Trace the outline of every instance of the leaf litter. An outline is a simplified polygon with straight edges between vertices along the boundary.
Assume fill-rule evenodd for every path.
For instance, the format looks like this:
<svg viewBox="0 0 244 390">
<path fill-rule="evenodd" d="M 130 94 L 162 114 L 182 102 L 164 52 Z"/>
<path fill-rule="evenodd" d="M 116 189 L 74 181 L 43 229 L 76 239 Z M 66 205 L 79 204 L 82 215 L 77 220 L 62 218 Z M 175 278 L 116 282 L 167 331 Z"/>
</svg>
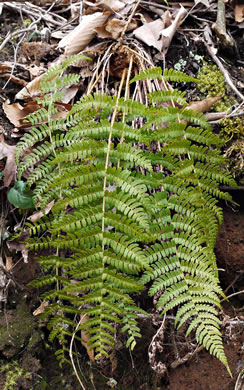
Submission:
<svg viewBox="0 0 244 390">
<path fill-rule="evenodd" d="M 17 167 L 16 165 L 15 156 L 16 146 L 7 144 L 4 139 L 4 138 L 3 134 L 0 134 L 0 160 L 6 158 L 6 162 L 5 167 L 3 171 L 3 180 L 4 186 L 9 187 L 11 183 L 14 179 L 16 175 L 17 171 Z"/>
</svg>

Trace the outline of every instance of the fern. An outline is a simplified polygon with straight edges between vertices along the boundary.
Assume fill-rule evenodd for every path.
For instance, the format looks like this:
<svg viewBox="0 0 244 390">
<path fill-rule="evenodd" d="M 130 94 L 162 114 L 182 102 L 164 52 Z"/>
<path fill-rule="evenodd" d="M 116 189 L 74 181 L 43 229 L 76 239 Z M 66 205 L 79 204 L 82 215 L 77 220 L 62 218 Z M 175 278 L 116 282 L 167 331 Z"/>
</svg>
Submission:
<svg viewBox="0 0 244 390">
<path fill-rule="evenodd" d="M 30 236 L 28 243 L 30 249 L 50 249 L 50 255 L 39 259 L 48 274 L 35 282 L 35 286 L 56 284 L 57 288 L 46 293 L 45 298 L 53 301 L 46 314 L 54 316 L 50 323 L 51 339 L 58 336 L 63 346 L 57 356 L 65 361 L 67 336 L 72 334 L 74 325 L 66 313 L 87 314 L 89 319 L 79 327 L 91 333 L 89 347 L 96 350 L 97 356 L 108 353 L 114 342 L 114 324 L 123 324 L 122 330 L 128 333 L 127 346 L 133 348 L 140 332 L 135 321 L 141 311 L 131 297 L 137 294 L 150 282 L 149 295 L 161 294 L 157 304 L 164 308 L 163 312 L 176 309 L 176 326 L 188 325 L 187 335 L 194 329 L 197 341 L 202 344 L 229 369 L 221 338 L 218 310 L 220 306 L 220 296 L 224 296 L 219 284 L 214 248 L 222 213 L 215 198 L 231 199 L 218 189 L 218 183 L 236 184 L 222 168 L 224 160 L 218 148 L 221 142 L 212 132 L 209 124 L 203 115 L 185 108 L 186 103 L 184 94 L 178 91 L 157 91 L 149 94 L 150 106 L 121 97 L 123 77 L 118 96 L 96 94 L 83 97 L 73 107 L 65 119 L 54 119 L 54 103 L 62 88 L 70 83 L 77 82 L 77 78 L 63 76 L 63 72 L 73 59 L 50 70 L 45 77 L 41 86 L 44 94 L 43 109 L 27 118 L 33 123 L 33 129 L 20 140 L 16 154 L 20 177 L 25 171 L 28 175 L 27 183 L 33 187 L 35 203 L 40 202 L 43 208 L 54 198 L 55 204 L 49 217 L 44 217 L 36 223 L 27 225 Z M 160 67 L 138 74 L 131 82 L 149 79 L 180 81 L 196 81 L 181 72 L 166 69 L 163 75 Z M 143 117 L 144 123 L 140 129 L 134 127 L 132 120 Z M 27 147 L 33 147 L 33 152 L 21 159 L 22 155 Z M 35 128 L 39 120 L 48 117 L 48 123 Z M 162 101 L 171 102 L 168 108 L 157 106 Z M 139 146 L 143 144 L 148 146 L 144 152 Z M 174 102 L 181 104 L 182 108 L 174 107 Z M 29 175 L 27 170 L 34 165 Z"/>
</svg>

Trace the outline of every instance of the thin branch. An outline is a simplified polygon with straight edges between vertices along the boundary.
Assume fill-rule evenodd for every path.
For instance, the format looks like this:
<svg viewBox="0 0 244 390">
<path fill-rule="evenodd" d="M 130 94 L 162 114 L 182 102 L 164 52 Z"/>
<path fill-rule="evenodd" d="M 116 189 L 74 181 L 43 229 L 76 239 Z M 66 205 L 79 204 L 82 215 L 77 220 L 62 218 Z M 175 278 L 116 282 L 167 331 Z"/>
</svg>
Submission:
<svg viewBox="0 0 244 390">
<path fill-rule="evenodd" d="M 219 44 L 227 48 L 232 48 L 235 46 L 235 42 L 231 36 L 227 34 L 226 27 L 225 5 L 225 4 L 223 0 L 218 0 L 217 17 L 216 23 L 212 26 L 219 38 Z"/>
<path fill-rule="evenodd" d="M 222 299 L 221 302 L 225 301 L 225 300 L 230 298 L 234 296 L 241 295 L 239 294 L 244 294 L 244 290 L 241 290 L 241 291 L 231 294 L 226 297 L 226 299 Z"/>
<path fill-rule="evenodd" d="M 216 54 L 216 50 L 213 43 L 212 39 L 211 39 L 209 31 L 208 32 L 205 28 L 204 34 L 205 40 L 204 38 L 204 43 L 210 55 L 221 71 L 222 72 L 227 83 L 236 95 L 240 97 L 243 102 L 244 100 L 244 95 L 242 95 L 240 91 L 236 88 L 229 75 L 229 74 Z"/>
<path fill-rule="evenodd" d="M 198 346 L 193 352 L 189 352 L 184 356 L 181 358 L 179 358 L 171 363 L 170 367 L 173 368 L 179 367 L 178 366 L 183 364 L 190 360 L 193 356 L 205 348 L 204 347 L 203 345 L 200 346 Z"/>
<path fill-rule="evenodd" d="M 16 2 L 4 2 L 3 5 L 4 5 L 8 8 L 20 11 L 30 16 L 32 16 L 36 18 L 39 18 L 45 21 L 54 25 L 61 26 L 63 25 L 65 19 L 58 15 L 54 15 L 61 21 L 54 20 L 54 19 L 51 14 L 48 14 L 49 10 L 50 12 L 50 7 L 52 8 L 56 4 L 57 0 L 52 3 L 53 4 L 44 12 L 45 13 L 40 15 L 40 12 L 42 12 L 42 8 L 36 7 L 34 8 L 38 10 L 33 10 L 33 6 L 31 3 L 25 2 L 24 4 L 20 4 Z"/>
<path fill-rule="evenodd" d="M 7 35 L 0 46 L 0 49 L 1 51 L 12 37 L 17 36 L 24 33 L 32 31 L 32 30 L 37 27 L 33 24 L 35 24 L 40 20 L 38 20 L 33 23 L 27 28 L 17 30 L 13 31 L 15 32 L 9 33 Z"/>
<path fill-rule="evenodd" d="M 76 368 L 74 363 L 73 356 L 73 351 L 72 353 L 74 339 L 76 334 L 79 327 L 82 322 L 83 318 L 87 315 L 85 313 L 81 318 L 76 327 L 72 335 L 71 341 L 70 343 L 69 354 L 74 371 L 77 378 L 80 384 L 82 389 L 85 390 L 86 390 L 79 376 Z"/>
<path fill-rule="evenodd" d="M 136 11 L 141 1 L 142 0 L 138 0 L 133 9 L 130 15 L 126 24 L 123 29 L 122 34 L 121 32 L 120 42 L 121 44 L 124 35 L 128 27 L 131 22 L 132 18 L 133 18 Z"/>
</svg>

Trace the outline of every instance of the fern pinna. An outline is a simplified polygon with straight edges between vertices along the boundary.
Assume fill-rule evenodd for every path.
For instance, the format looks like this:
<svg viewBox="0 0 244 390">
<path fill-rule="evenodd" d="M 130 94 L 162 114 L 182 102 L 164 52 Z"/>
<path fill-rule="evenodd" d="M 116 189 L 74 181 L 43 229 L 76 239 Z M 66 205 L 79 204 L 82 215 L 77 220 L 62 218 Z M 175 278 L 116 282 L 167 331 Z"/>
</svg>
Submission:
<svg viewBox="0 0 244 390">
<path fill-rule="evenodd" d="M 43 208 L 51 201 L 56 200 L 50 215 L 28 226 L 30 235 L 27 246 L 34 250 L 49 248 L 50 255 L 39 259 L 47 274 L 35 282 L 35 286 L 56 285 L 54 289 L 44 294 L 44 298 L 52 301 L 45 314 L 53 316 L 50 322 L 51 340 L 56 336 L 61 340 L 62 348 L 57 354 L 63 361 L 68 335 L 72 334 L 74 323 L 71 315 L 87 313 L 89 319 L 79 327 L 92 334 L 88 345 L 99 355 L 107 353 L 114 343 L 115 324 L 122 323 L 122 330 L 128 333 L 127 346 L 133 348 L 140 333 L 136 320 L 139 312 L 143 312 L 133 301 L 132 296 L 139 293 L 146 284 L 150 284 L 149 295 L 161 294 L 157 304 L 163 308 L 163 312 L 176 308 L 176 325 L 188 324 L 187 335 L 194 329 L 197 341 L 202 344 L 228 368 L 219 328 L 218 309 L 220 305 L 219 296 L 224 296 L 219 284 L 214 248 L 219 225 L 222 221 L 222 213 L 215 198 L 230 199 L 229 195 L 220 191 L 218 186 L 221 182 L 234 185 L 233 180 L 222 168 L 224 160 L 219 150 L 220 140 L 212 131 L 203 115 L 187 108 L 184 92 L 167 89 L 166 81 L 196 81 L 181 72 L 166 69 L 163 74 L 160 68 L 147 69 L 130 82 L 139 82 L 148 78 L 161 80 L 166 89 L 149 93 L 149 106 L 121 97 L 126 70 L 123 75 L 117 96 L 97 94 L 82 97 L 73 107 L 65 119 L 55 119 L 55 102 L 62 97 L 62 88 L 70 83 L 77 82 L 77 76 L 62 76 L 74 57 L 48 71 L 41 85 L 46 98 L 38 101 L 43 105 L 41 113 L 33 114 L 27 118 L 33 122 L 33 129 L 24 136 L 17 147 L 17 157 L 20 176 L 34 165 L 35 167 L 28 175 L 27 184 L 33 188 L 35 202 Z M 41 120 L 38 116 L 48 119 L 48 123 L 35 128 L 35 124 Z M 28 147 L 33 147 L 33 152 L 21 159 L 22 153 Z M 143 125 L 139 129 L 135 124 L 138 118 L 143 118 Z M 169 106 L 160 105 L 167 101 Z"/>
</svg>

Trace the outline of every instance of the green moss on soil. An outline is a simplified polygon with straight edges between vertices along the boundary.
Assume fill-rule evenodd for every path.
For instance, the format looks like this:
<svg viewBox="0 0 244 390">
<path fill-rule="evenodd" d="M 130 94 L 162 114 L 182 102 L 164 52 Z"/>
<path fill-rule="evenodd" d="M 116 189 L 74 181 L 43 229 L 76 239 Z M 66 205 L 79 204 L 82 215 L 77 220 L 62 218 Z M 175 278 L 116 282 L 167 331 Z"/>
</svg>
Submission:
<svg viewBox="0 0 244 390">
<path fill-rule="evenodd" d="M 0 313 L 0 350 L 6 358 L 11 358 L 20 352 L 24 348 L 35 332 L 34 325 L 34 317 L 30 313 L 27 306 L 24 302 L 20 302 L 17 306 L 15 310 L 10 310 L 4 313 Z"/>
<path fill-rule="evenodd" d="M 216 103 L 213 107 L 213 111 L 222 112 L 229 110 L 231 106 L 237 103 L 235 99 L 228 95 L 228 90 L 226 82 L 224 77 L 222 73 L 217 66 L 211 63 L 207 63 L 205 62 L 200 71 L 198 75 L 198 88 L 201 93 L 206 97 L 211 97 L 222 96 L 222 99 Z"/>
</svg>

